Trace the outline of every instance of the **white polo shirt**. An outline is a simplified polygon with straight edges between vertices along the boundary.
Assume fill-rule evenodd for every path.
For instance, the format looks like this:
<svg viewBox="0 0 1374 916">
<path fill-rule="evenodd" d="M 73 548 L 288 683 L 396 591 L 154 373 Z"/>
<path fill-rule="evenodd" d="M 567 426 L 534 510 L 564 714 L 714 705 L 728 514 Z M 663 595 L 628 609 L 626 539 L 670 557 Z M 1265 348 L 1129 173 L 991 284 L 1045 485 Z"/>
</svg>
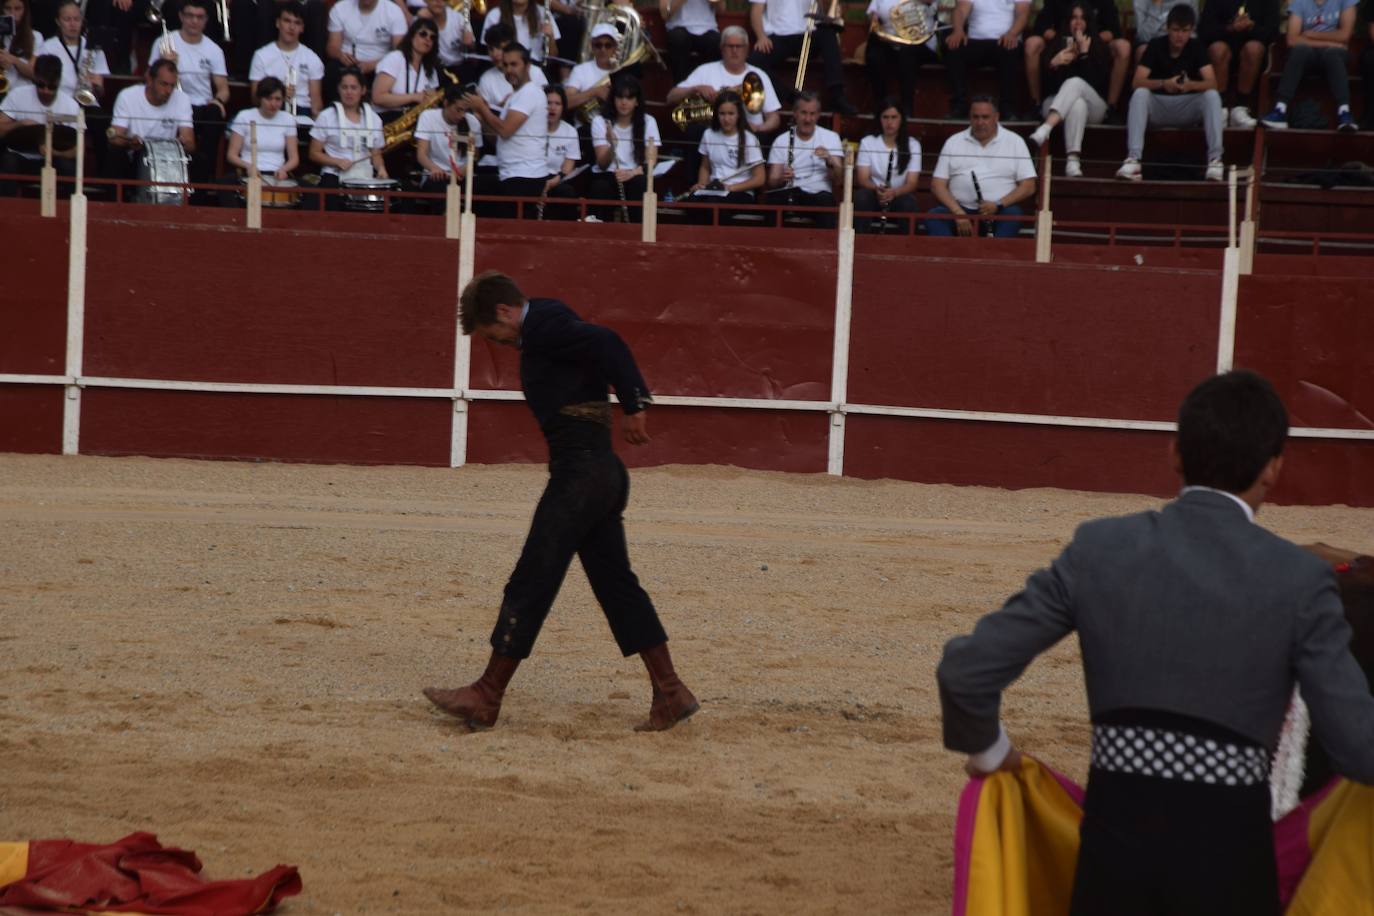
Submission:
<svg viewBox="0 0 1374 916">
<path fill-rule="evenodd" d="M 824 149 L 830 158 L 843 157 L 844 153 L 841 138 L 834 131 L 817 126 L 809 139 L 803 139 L 798 133 L 794 138 L 790 131 L 779 134 L 773 142 L 768 159 L 768 165 L 786 165 L 790 146 L 792 150 L 794 179 L 793 185 L 805 193 L 833 192 L 828 163 L 815 153 L 819 149 Z"/>
<path fill-rule="evenodd" d="M 971 40 L 996 40 L 1006 33 L 1013 23 L 1018 3 L 1029 5 L 1028 0 L 971 0 L 972 6 L 966 25 L 966 35 Z"/>
<path fill-rule="evenodd" d="M 515 91 L 507 102 L 503 120 L 515 112 L 522 112 L 528 116 L 511 137 L 497 140 L 497 161 L 499 178 L 503 181 L 512 178 L 543 178 L 547 176 L 546 164 L 547 128 L 547 100 L 544 88 L 527 81 L 524 86 Z"/>
<path fill-rule="evenodd" d="M 996 202 L 1009 194 L 1020 181 L 1037 176 L 1025 139 L 999 125 L 995 136 L 985 145 L 973 138 L 971 128 L 953 135 L 944 143 L 932 177 L 947 180 L 951 194 L 964 210 L 976 210 L 978 197 L 973 181 L 975 173 L 983 200 Z"/>
<path fill-rule="evenodd" d="M 688 88 L 700 85 L 709 86 L 716 90 L 741 85 L 745 74 L 734 75 L 729 72 L 721 60 L 699 65 L 676 88 Z M 759 114 L 747 114 L 748 123 L 755 126 L 762 124 L 764 116 L 780 109 L 781 105 L 770 78 L 764 71 L 752 65 L 746 65 L 745 73 L 754 73 L 761 78 L 764 89 L 764 106 Z"/>
<path fill-rule="evenodd" d="M 687 0 L 673 15 L 668 18 L 665 24 L 666 29 L 682 28 L 694 35 L 700 35 L 719 30 L 715 11 L 709 0 Z"/>
<path fill-rule="evenodd" d="M 371 12 L 363 13 L 357 0 L 339 0 L 330 10 L 327 29 L 329 33 L 340 32 L 343 36 L 343 51 L 352 54 L 360 61 L 377 61 L 392 50 L 392 38 L 399 39 L 406 33 L 407 27 L 404 14 L 392 0 L 379 0 Z"/>
<path fill-rule="evenodd" d="M 227 78 L 227 70 L 223 51 L 214 41 L 204 36 L 196 43 L 187 42 L 179 29 L 168 36 L 175 49 L 180 88 L 189 98 L 193 106 L 209 105 L 214 95 L 212 75 Z M 153 44 L 148 66 L 162 58 L 162 40 L 157 38 Z"/>
</svg>

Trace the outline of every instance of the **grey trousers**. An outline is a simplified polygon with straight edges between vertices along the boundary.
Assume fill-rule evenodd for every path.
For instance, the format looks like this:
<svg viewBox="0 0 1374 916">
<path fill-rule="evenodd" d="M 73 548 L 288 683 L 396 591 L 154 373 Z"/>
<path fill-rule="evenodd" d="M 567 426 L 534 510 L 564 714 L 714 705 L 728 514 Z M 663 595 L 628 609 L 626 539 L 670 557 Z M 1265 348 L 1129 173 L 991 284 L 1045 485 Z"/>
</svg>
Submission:
<svg viewBox="0 0 1374 916">
<path fill-rule="evenodd" d="M 1052 111 L 1058 111 L 1064 124 L 1066 151 L 1070 153 L 1081 153 L 1086 124 L 1102 124 L 1107 112 L 1107 105 L 1094 87 L 1080 77 L 1072 77 L 1064 82 L 1054 97 L 1045 100 L 1042 107 L 1045 117 Z"/>
<path fill-rule="evenodd" d="M 1191 127 L 1201 122 L 1206 133 L 1208 161 L 1221 160 L 1223 153 L 1223 122 L 1220 94 L 1215 90 L 1175 95 L 1156 93 L 1144 88 L 1138 88 L 1132 93 L 1128 116 L 1128 157 L 1139 160 L 1142 156 L 1146 128 L 1151 125 L 1158 127 Z"/>
<path fill-rule="evenodd" d="M 1279 101 L 1288 104 L 1292 102 L 1301 79 L 1309 69 L 1319 68 L 1324 70 L 1331 93 L 1339 107 L 1347 106 L 1349 102 L 1349 85 L 1346 66 L 1347 52 L 1345 48 L 1319 48 L 1308 45 L 1299 45 L 1289 49 L 1289 55 L 1280 82 L 1277 94 Z"/>
</svg>

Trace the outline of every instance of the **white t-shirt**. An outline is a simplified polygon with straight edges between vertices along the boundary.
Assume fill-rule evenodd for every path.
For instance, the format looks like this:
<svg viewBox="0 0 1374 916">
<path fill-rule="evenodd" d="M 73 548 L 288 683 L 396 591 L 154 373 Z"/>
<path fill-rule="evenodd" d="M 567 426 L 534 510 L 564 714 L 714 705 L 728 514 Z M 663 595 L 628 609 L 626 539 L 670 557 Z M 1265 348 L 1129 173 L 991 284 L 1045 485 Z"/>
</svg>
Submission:
<svg viewBox="0 0 1374 916">
<path fill-rule="evenodd" d="M 765 34 L 769 36 L 787 36 L 800 34 L 806 30 L 807 15 L 812 5 L 811 0 L 751 0 L 751 3 L 765 5 L 763 20 Z"/>
<path fill-rule="evenodd" d="M 16 67 L 12 65 L 5 70 L 5 74 L 9 82 L 9 90 L 12 94 L 16 89 L 32 84 L 30 80 L 19 73 Z M 33 29 L 32 38 L 32 46 L 36 52 L 45 40 L 43 34 Z M 9 52 L 13 36 L 0 40 L 0 46 Z"/>
<path fill-rule="evenodd" d="M 438 52 L 441 66 L 446 67 L 455 66 L 467 58 L 464 41 L 472 36 L 468 20 L 449 10 L 445 15 L 444 25 L 439 29 Z"/>
<path fill-rule="evenodd" d="M 699 65 L 679 84 L 677 88 L 688 88 L 700 85 L 706 85 L 718 90 L 729 87 L 741 86 L 745 74 L 736 75 L 729 73 L 722 61 L 716 61 Z M 752 65 L 746 65 L 746 73 L 752 72 L 758 75 L 762 81 L 765 99 L 762 111 L 757 114 L 745 114 L 749 123 L 756 126 L 763 123 L 764 116 L 780 109 L 781 105 L 770 78 L 764 71 Z"/>
<path fill-rule="evenodd" d="M 868 166 L 871 181 L 879 187 L 888 187 L 888 165 L 891 160 L 892 173 L 890 184 L 899 187 L 905 180 L 904 175 L 898 173 L 899 162 L 896 149 L 887 147 L 882 137 L 870 134 L 861 139 L 855 162 L 855 167 Z M 907 174 L 913 173 L 919 174 L 921 167 L 921 145 L 915 138 L 908 137 L 907 141 L 909 157 L 906 169 Z"/>
<path fill-rule="evenodd" d="M 1006 33 L 1013 23 L 1018 3 L 1029 3 L 1029 0 L 971 0 L 972 6 L 966 25 L 966 35 L 971 40 L 996 40 Z"/>
<path fill-rule="evenodd" d="M 497 160 L 499 177 L 502 181 L 511 178 L 546 178 L 547 98 L 543 87 L 527 81 L 524 86 L 514 92 L 507 102 L 503 118 L 509 118 L 513 112 L 522 112 L 528 116 L 512 136 L 497 141 Z"/>
<path fill-rule="evenodd" d="M 361 12 L 358 0 L 339 0 L 330 11 L 327 29 L 330 33 L 341 32 L 343 36 L 343 51 L 353 54 L 359 61 L 377 61 L 392 50 L 392 38 L 399 39 L 405 35 L 407 26 L 403 12 L 392 0 L 378 0 L 374 8 L 368 13 Z"/>
<path fill-rule="evenodd" d="M 88 45 L 84 38 L 74 45 L 66 45 L 58 35 L 45 40 L 36 50 L 35 56 L 49 54 L 58 57 L 62 65 L 61 90 L 67 94 L 73 94 L 78 86 L 78 69 L 88 49 Z M 92 72 L 97 75 L 109 75 L 110 71 L 103 51 L 95 50 L 92 56 Z"/>
<path fill-rule="evenodd" d="M 515 27 L 516 41 L 530 51 L 531 60 L 542 61 L 544 57 L 543 42 L 536 37 L 532 38 L 526 16 L 523 14 L 515 16 Z M 483 22 L 483 44 L 486 31 L 501 21 L 501 11 L 499 6 L 493 6 L 487 14 Z M 544 6 L 536 6 L 540 24 L 548 14 Z M 552 33 L 555 40 L 562 37 L 555 18 L 553 21 Z"/>
<path fill-rule="evenodd" d="M 196 107 L 209 104 L 214 95 L 212 76 L 227 78 L 227 71 L 223 50 L 209 38 L 203 36 L 198 43 L 187 42 L 179 30 L 168 34 L 178 56 L 176 61 L 181 89 Z M 149 60 L 150 65 L 162 58 L 162 43 L 160 38 L 154 41 Z"/>
<path fill-rule="evenodd" d="M 1037 177 L 1025 140 L 1015 133 L 1000 127 L 985 147 L 972 137 L 971 128 L 952 135 L 943 146 L 932 177 L 948 180 L 951 195 L 966 210 L 976 210 L 978 197 L 971 177 L 976 173 L 982 200 L 997 201 L 1009 194 L 1021 180 Z"/>
<path fill-rule="evenodd" d="M 700 35 L 719 30 L 715 12 L 709 0 L 687 0 L 666 22 L 666 29 L 683 28 L 693 35 Z"/>
<path fill-rule="evenodd" d="M 564 84 L 569 93 L 576 91 L 584 91 L 594 86 L 602 79 L 612 74 L 612 70 L 603 70 L 594 59 L 577 64 L 571 71 Z"/>
<path fill-rule="evenodd" d="M 548 137 L 547 170 L 550 175 L 559 173 L 565 160 L 570 159 L 576 161 L 580 159 L 581 145 L 576 129 L 568 122 L 560 120 L 555 129 Z"/>
<path fill-rule="evenodd" d="M 478 83 L 478 92 L 493 109 L 502 108 L 513 91 L 513 87 L 500 68 L 494 66 L 484 71 Z M 529 70 L 530 82 L 542 88 L 547 85 L 547 77 L 542 69 L 531 66 Z"/>
<path fill-rule="evenodd" d="M 745 151 L 743 164 L 739 160 L 739 135 L 727 136 L 713 128 L 707 128 L 700 142 L 698 151 L 710 161 L 710 179 L 733 185 L 749 178 L 749 171 L 744 167 L 764 163 L 761 148 L 756 136 L 752 132 L 744 131 Z"/>
<path fill-rule="evenodd" d="M 423 69 L 417 70 L 407 65 L 403 52 L 398 49 L 387 53 L 377 65 L 375 73 L 379 75 L 384 73 L 393 77 L 394 82 L 391 91 L 396 94 L 421 93 L 428 92 L 438 86 L 438 70 L 427 74 Z M 377 105 L 376 109 L 381 112 L 401 109 Z"/>
<path fill-rule="evenodd" d="M 191 103 L 187 95 L 180 90 L 173 90 L 167 102 L 160 106 L 155 106 L 147 100 L 145 85 L 132 85 L 119 92 L 114 105 L 111 126 L 125 128 L 129 135 L 149 139 L 176 139 L 180 127 L 193 127 Z"/>
<path fill-rule="evenodd" d="M 26 121 L 44 123 L 49 113 L 55 116 L 77 116 L 79 107 L 71 96 L 59 92 L 55 95 L 53 103 L 50 107 L 44 107 L 39 98 L 36 89 L 31 83 L 11 89 L 0 104 L 0 112 L 18 122 Z M 36 149 L 30 150 L 13 150 L 17 155 L 27 159 L 43 159 Z"/>
<path fill-rule="evenodd" d="M 598 173 L 618 169 L 632 169 L 638 165 L 633 142 L 633 127 L 621 127 L 614 124 L 611 128 L 615 138 L 615 156 L 610 166 L 604 169 L 594 164 L 591 170 Z M 607 121 L 599 115 L 592 120 L 590 132 L 594 148 L 598 151 L 607 148 L 611 145 L 607 136 Z M 644 136 L 645 146 L 661 146 L 661 138 L 658 126 L 654 117 L 646 113 Z M 647 149 L 644 155 L 647 161 Z"/>
<path fill-rule="evenodd" d="M 294 84 L 296 104 L 299 111 L 311 108 L 310 81 L 324 79 L 324 64 L 316 53 L 302 43 L 289 52 L 280 48 L 275 41 L 258 49 L 252 58 L 249 74 L 250 81 L 255 82 L 269 76 L 276 77 L 289 87 Z"/>
<path fill-rule="evenodd" d="M 828 162 L 816 154 L 816 150 L 824 148 L 830 158 L 842 158 L 844 154 L 842 143 L 838 134 L 831 130 L 817 126 L 809 139 L 803 139 L 798 133 L 793 140 L 790 132 L 779 134 L 772 145 L 768 159 L 769 165 L 786 165 L 790 143 L 792 144 L 794 181 L 794 186 L 806 193 L 816 193 L 833 191 Z"/>
<path fill-rule="evenodd" d="M 325 107 L 323 112 L 317 114 L 310 138 L 321 141 L 325 155 L 338 159 L 357 160 L 365 157 L 368 150 L 385 145 L 382 121 L 370 105 L 364 104 L 360 121 L 355 123 L 340 114 L 341 106 L 337 104 Z M 321 174 L 339 175 L 341 170 L 331 165 L 321 167 Z M 372 177 L 372 167 L 364 161 L 362 170 L 366 173 L 364 177 Z"/>
<path fill-rule="evenodd" d="M 905 0 L 871 0 L 866 10 L 866 15 L 876 15 L 884 28 L 890 30 L 892 24 L 891 13 L 892 9 Z M 930 23 L 935 24 L 938 12 L 938 3 L 924 4 Z M 933 51 L 938 51 L 937 38 L 933 34 L 924 46 Z"/>
<path fill-rule="evenodd" d="M 237 112 L 228 130 L 244 139 L 240 158 L 248 162 L 252 161 L 251 135 L 250 124 L 256 124 L 257 152 L 257 165 L 260 175 L 271 176 L 286 162 L 288 144 L 298 144 L 297 124 L 294 117 L 284 110 L 280 111 L 271 119 L 265 118 L 257 107 Z"/>
<path fill-rule="evenodd" d="M 457 130 L 457 125 L 449 124 L 444 118 L 441 108 L 432 108 L 421 113 L 415 131 L 415 140 L 423 139 L 429 143 L 428 153 L 432 162 L 443 171 L 452 171 L 451 165 L 449 139 Z M 480 150 L 482 146 L 481 124 L 475 115 L 467 112 L 464 116 L 467 126 L 468 135 L 474 137 L 474 150 Z M 458 160 L 461 165 L 466 160 L 467 138 L 458 133 L 453 142 L 457 145 Z"/>
</svg>

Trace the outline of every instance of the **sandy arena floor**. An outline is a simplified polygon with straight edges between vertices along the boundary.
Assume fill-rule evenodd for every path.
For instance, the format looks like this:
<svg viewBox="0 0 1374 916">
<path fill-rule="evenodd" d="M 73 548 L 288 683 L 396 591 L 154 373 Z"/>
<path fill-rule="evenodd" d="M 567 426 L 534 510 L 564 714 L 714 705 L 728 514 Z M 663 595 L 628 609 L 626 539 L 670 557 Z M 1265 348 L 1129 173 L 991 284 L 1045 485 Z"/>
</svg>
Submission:
<svg viewBox="0 0 1374 916">
<path fill-rule="evenodd" d="M 199 853 L 213 877 L 239 876 L 282 863 L 299 864 L 306 889 L 283 913 L 439 913 L 505 910 L 536 913 L 947 913 L 951 881 L 951 832 L 962 761 L 941 749 L 933 672 L 944 639 L 964 630 L 1052 556 L 1081 519 L 1156 505 L 1154 499 L 1045 490 L 1016 492 L 683 467 L 636 471 L 628 527 L 635 564 L 666 621 L 679 670 L 704 702 L 694 720 L 664 735 L 631 732 L 648 707 L 649 685 L 638 659 L 620 659 L 579 568 L 572 572 L 533 658 L 516 676 L 497 730 L 471 735 L 431 710 L 418 691 L 428 683 L 461 684 L 481 671 L 494 612 L 544 477 L 542 467 L 367 468 L 0 455 L 0 840 L 66 837 L 105 842 L 139 829 Z M 1005 718 L 1022 747 L 1081 778 L 1087 735 L 1076 645 L 1071 639 L 1034 665 L 1008 695 Z M 1370 549 L 1374 511 L 1267 507 L 1261 520 L 1288 537 Z"/>
</svg>

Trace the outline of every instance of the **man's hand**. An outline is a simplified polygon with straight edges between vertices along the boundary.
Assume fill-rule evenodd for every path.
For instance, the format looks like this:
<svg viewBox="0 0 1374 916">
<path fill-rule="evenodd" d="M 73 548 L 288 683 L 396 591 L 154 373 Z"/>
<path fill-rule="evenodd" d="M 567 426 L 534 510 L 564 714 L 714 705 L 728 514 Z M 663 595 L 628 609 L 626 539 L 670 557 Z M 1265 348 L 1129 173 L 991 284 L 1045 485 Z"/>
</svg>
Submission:
<svg viewBox="0 0 1374 916">
<path fill-rule="evenodd" d="M 956 214 L 956 229 L 959 236 L 966 237 L 972 236 L 973 232 L 973 227 L 971 221 L 966 213 Z"/>
<path fill-rule="evenodd" d="M 773 45 L 770 38 L 765 34 L 761 34 L 755 43 L 755 49 L 758 53 L 763 54 L 771 53 Z"/>
<path fill-rule="evenodd" d="M 426 175 L 433 181 L 438 182 L 447 180 L 449 176 L 445 170 L 436 167 L 431 168 Z"/>
<path fill-rule="evenodd" d="M 946 45 L 947 49 L 954 50 L 964 45 L 967 40 L 965 32 L 961 29 L 956 28 L 950 34 L 946 41 Z"/>
<path fill-rule="evenodd" d="M 1005 49 L 1013 50 L 1020 45 L 1021 37 L 1019 33 L 1009 31 L 1001 36 L 998 41 L 1000 46 Z"/>
<path fill-rule="evenodd" d="M 890 204 L 896 196 L 894 189 L 887 187 L 878 190 L 877 197 L 879 204 Z"/>
<path fill-rule="evenodd" d="M 995 772 L 1003 771 L 1015 772 L 1020 769 L 1022 761 L 1022 754 L 1013 746 Z M 991 772 L 984 772 L 975 768 L 970 760 L 965 765 L 965 771 L 972 778 L 976 778 L 991 775 Z"/>
<path fill-rule="evenodd" d="M 626 442 L 633 445 L 645 445 L 651 440 L 647 432 L 646 411 L 641 411 L 631 415 L 626 415 L 623 420 L 623 434 Z"/>
<path fill-rule="evenodd" d="M 979 202 L 978 209 L 979 214 L 983 216 L 993 216 L 997 215 L 998 205 L 995 201 L 984 200 Z"/>
</svg>

